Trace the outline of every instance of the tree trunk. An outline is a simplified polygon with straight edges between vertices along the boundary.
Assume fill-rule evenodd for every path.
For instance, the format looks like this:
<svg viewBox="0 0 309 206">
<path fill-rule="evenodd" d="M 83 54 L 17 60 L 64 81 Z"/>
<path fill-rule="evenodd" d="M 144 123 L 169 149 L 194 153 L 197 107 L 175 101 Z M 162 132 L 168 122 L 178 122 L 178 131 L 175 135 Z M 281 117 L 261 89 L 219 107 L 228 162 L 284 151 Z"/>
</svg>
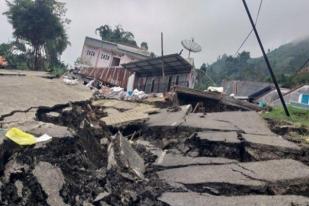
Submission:
<svg viewBox="0 0 309 206">
<path fill-rule="evenodd" d="M 34 47 L 34 62 L 33 69 L 37 71 L 40 70 L 39 55 L 40 57 L 39 53 L 40 55 L 40 48 L 38 47 L 41 47 L 37 45 L 35 46 Z"/>
</svg>

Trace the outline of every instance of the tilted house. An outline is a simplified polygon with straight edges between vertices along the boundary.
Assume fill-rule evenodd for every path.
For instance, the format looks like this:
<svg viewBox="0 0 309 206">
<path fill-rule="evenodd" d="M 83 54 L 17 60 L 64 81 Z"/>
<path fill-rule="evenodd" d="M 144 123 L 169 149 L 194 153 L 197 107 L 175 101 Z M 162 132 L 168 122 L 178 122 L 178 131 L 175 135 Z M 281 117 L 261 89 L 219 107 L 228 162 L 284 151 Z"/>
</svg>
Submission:
<svg viewBox="0 0 309 206">
<path fill-rule="evenodd" d="M 129 91 L 136 89 L 149 93 L 166 92 L 171 90 L 175 85 L 193 88 L 195 80 L 195 75 L 193 66 L 186 60 L 178 54 L 166 55 L 162 57 L 150 58 L 150 54 L 148 51 L 141 49 L 111 42 L 98 40 L 88 37 L 86 37 L 81 56 L 81 60 L 84 65 L 89 65 L 89 67 L 81 69 L 80 73 L 81 75 L 90 79 L 95 79 L 107 85 L 123 87 Z"/>
<path fill-rule="evenodd" d="M 140 60 L 148 58 L 151 54 L 147 51 L 142 49 L 124 45 L 111 42 L 94 39 L 95 38 L 86 37 L 85 40 L 82 52 L 81 59 L 83 63 L 89 65 L 89 67 L 100 68 L 113 67 L 117 67 L 122 64 Z"/>
<path fill-rule="evenodd" d="M 83 65 L 89 65 L 81 70 L 80 73 L 81 75 L 90 79 L 95 79 L 105 84 L 113 86 L 118 86 L 126 88 L 128 79 L 131 74 L 125 69 L 120 65 L 122 64 L 145 59 L 149 58 L 150 54 L 148 51 L 138 48 L 124 45 L 107 41 L 98 40 L 90 37 L 86 37 L 82 51 L 81 57 L 81 61 Z"/>
<path fill-rule="evenodd" d="M 123 64 L 124 68 L 125 68 L 132 73 L 132 80 L 128 85 L 129 89 L 136 88 L 139 90 L 145 91 L 147 93 L 153 93 L 166 92 L 170 91 L 175 86 L 194 88 L 195 75 L 193 66 L 186 60 L 178 54 L 172 54 L 160 57 L 159 57 Z"/>
</svg>

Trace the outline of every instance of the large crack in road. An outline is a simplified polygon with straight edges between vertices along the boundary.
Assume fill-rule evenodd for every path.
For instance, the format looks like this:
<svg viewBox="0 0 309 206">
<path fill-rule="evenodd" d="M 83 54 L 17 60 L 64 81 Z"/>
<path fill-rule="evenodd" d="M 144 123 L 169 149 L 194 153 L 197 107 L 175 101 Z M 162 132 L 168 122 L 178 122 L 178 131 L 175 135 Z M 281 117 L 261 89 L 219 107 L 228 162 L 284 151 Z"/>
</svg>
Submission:
<svg viewBox="0 0 309 206">
<path fill-rule="evenodd" d="M 257 204 L 272 205 L 309 205 L 309 168 L 306 164 L 309 158 L 298 145 L 289 142 L 261 127 L 263 131 L 261 135 L 256 134 L 257 130 L 251 127 L 248 121 L 244 129 L 242 123 L 228 124 L 231 113 L 213 114 L 202 117 L 196 114 L 189 114 L 185 111 L 168 112 L 163 109 L 158 113 L 150 116 L 146 122 L 131 123 L 120 127 L 106 126 L 100 119 L 107 116 L 106 108 L 88 101 L 82 101 L 48 107 L 39 107 L 36 115 L 38 123 L 49 124 L 49 132 L 58 134 L 52 141 L 34 146 L 20 147 L 5 139 L 0 146 L 1 163 L 0 168 L 0 202 L 5 205 L 142 205 L 172 205 L 176 206 L 187 205 L 249 205 Z M 243 114 L 257 120 L 257 116 L 251 112 Z M 35 127 L 32 132 L 38 134 L 42 131 Z M 141 169 L 141 159 L 145 169 Z M 240 118 L 242 113 L 235 113 Z"/>
</svg>

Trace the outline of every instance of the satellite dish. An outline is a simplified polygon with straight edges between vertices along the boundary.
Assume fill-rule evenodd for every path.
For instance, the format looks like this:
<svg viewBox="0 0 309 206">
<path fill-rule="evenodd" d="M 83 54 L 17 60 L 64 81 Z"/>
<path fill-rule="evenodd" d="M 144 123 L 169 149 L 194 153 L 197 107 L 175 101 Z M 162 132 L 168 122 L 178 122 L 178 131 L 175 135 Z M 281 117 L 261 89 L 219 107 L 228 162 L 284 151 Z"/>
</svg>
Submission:
<svg viewBox="0 0 309 206">
<path fill-rule="evenodd" d="M 193 52 L 198 53 L 196 52 L 200 52 L 202 51 L 202 47 L 197 43 L 195 42 L 193 38 L 191 39 L 193 40 L 185 40 L 181 41 L 182 46 L 187 50 L 189 51 L 189 56 L 190 58 L 190 53 Z"/>
</svg>

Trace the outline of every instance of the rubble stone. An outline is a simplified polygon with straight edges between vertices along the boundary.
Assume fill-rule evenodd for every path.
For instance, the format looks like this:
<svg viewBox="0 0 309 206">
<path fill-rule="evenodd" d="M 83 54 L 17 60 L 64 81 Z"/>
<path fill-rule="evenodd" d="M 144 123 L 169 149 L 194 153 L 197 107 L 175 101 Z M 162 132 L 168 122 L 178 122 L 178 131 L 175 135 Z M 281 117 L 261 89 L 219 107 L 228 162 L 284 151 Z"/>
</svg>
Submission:
<svg viewBox="0 0 309 206">
<path fill-rule="evenodd" d="M 122 169 L 125 168 L 130 169 L 139 177 L 143 179 L 144 177 L 145 167 L 143 158 L 141 158 L 139 154 L 134 150 L 129 142 L 123 137 L 121 133 L 117 133 L 116 135 L 112 137 L 112 142 L 109 146 L 108 151 L 109 152 L 108 157 L 108 169 L 114 167 Z"/>
<path fill-rule="evenodd" d="M 45 192 L 48 196 L 47 203 L 50 205 L 66 206 L 67 204 L 64 203 L 60 195 L 60 191 L 65 181 L 64 182 L 64 177 L 60 168 L 54 166 L 47 162 L 39 162 L 35 167 L 33 174 L 35 176 Z"/>
<path fill-rule="evenodd" d="M 15 187 L 17 188 L 17 194 L 20 198 L 21 197 L 23 196 L 22 192 L 23 188 L 23 183 L 21 181 L 17 180 L 15 183 Z"/>
</svg>

